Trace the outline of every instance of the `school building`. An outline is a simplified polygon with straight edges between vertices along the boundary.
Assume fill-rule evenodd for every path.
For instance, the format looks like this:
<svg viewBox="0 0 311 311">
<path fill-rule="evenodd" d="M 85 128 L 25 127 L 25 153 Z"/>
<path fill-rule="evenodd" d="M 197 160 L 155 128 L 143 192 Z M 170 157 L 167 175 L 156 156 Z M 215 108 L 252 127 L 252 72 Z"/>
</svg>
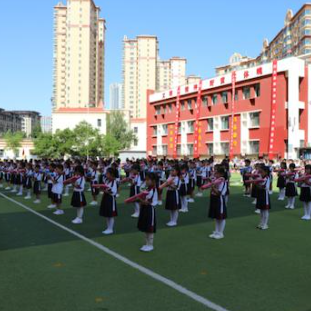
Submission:
<svg viewBox="0 0 311 311">
<path fill-rule="evenodd" d="M 271 158 L 284 157 L 295 159 L 303 154 L 308 158 L 311 153 L 311 129 L 310 92 L 311 88 L 310 75 L 311 66 L 307 57 L 290 57 L 282 60 L 265 63 L 261 65 L 235 71 L 209 79 L 157 93 L 148 90 L 147 119 L 147 154 L 172 157 L 181 157 L 185 156 L 206 158 L 213 155 L 217 157 L 228 155 L 232 157 L 251 156 L 267 156 Z"/>
</svg>

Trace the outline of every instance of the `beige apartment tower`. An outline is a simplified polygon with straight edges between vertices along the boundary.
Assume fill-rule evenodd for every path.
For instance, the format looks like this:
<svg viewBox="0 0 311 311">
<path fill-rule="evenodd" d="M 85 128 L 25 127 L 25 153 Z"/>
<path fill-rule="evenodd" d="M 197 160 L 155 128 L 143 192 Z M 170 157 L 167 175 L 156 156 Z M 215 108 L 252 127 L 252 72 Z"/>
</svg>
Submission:
<svg viewBox="0 0 311 311">
<path fill-rule="evenodd" d="M 100 8 L 96 6 L 93 0 L 67 0 L 67 6 L 60 2 L 54 7 L 54 68 L 53 103 L 53 111 L 86 108 L 97 108 L 101 106 L 104 100 L 104 78 L 105 56 L 105 20 L 99 17 L 100 12 Z"/>
</svg>

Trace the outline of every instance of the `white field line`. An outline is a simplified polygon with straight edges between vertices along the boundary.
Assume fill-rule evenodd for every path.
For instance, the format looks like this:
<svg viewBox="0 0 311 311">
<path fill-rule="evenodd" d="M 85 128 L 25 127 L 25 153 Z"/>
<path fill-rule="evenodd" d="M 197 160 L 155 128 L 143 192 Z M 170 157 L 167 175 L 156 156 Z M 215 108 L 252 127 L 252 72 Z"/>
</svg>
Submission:
<svg viewBox="0 0 311 311">
<path fill-rule="evenodd" d="M 12 202 L 26 210 L 52 224 L 57 227 L 86 242 L 107 254 L 122 262 L 127 265 L 156 280 L 170 287 L 176 291 L 207 307 L 215 311 L 230 311 L 199 295 L 191 291 L 169 279 L 158 274 L 149 269 L 142 266 L 119 254 L 100 244 L 63 225 L 49 218 L 19 202 L 11 198 L 0 192 L 0 195 L 7 200 Z"/>
</svg>

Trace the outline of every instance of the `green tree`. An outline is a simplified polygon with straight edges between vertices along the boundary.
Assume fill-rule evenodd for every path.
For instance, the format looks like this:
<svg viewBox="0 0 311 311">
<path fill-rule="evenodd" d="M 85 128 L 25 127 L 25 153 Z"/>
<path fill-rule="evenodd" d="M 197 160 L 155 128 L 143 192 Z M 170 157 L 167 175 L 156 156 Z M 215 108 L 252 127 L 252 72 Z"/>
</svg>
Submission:
<svg viewBox="0 0 311 311">
<path fill-rule="evenodd" d="M 54 142 L 56 146 L 57 152 L 61 157 L 65 156 L 66 155 L 76 155 L 75 149 L 76 141 L 77 143 L 76 137 L 77 139 L 76 135 L 73 130 L 71 130 L 67 128 L 68 129 L 60 130 L 56 131 L 56 132 L 53 137 Z"/>
<path fill-rule="evenodd" d="M 117 156 L 121 148 L 120 149 L 120 144 L 116 139 L 115 137 L 110 134 L 107 134 L 103 139 L 102 143 L 103 145 L 103 153 L 104 155 L 109 157 L 113 156 Z"/>
<path fill-rule="evenodd" d="M 127 149 L 131 146 L 135 139 L 137 139 L 135 134 L 134 133 L 129 127 L 126 121 L 122 112 L 118 111 L 112 111 L 107 117 L 107 127 L 106 131 L 108 136 L 114 137 L 114 138 L 119 144 L 119 150 Z"/>
<path fill-rule="evenodd" d="M 42 133 L 35 139 L 34 140 L 34 147 L 33 154 L 34 154 L 42 158 L 57 158 L 61 155 L 60 154 L 58 150 L 58 146 L 55 140 L 53 135 L 50 133 Z"/>
<path fill-rule="evenodd" d="M 24 133 L 20 132 L 16 132 L 12 133 L 13 132 L 9 131 L 4 135 L 4 139 L 6 143 L 6 149 L 8 150 L 12 150 L 15 158 L 17 154 L 20 147 L 21 149 L 22 144 L 21 144 L 24 137 Z"/>
<path fill-rule="evenodd" d="M 31 135 L 32 138 L 38 138 L 42 132 L 41 124 L 39 122 L 37 123 L 36 124 L 33 129 Z"/>
</svg>

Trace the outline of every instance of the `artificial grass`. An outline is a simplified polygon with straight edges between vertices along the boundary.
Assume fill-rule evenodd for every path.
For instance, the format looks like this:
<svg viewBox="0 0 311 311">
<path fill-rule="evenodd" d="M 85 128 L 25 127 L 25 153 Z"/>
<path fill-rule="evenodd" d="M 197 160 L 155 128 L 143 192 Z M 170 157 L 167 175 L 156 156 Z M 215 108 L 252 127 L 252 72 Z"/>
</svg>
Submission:
<svg viewBox="0 0 311 311">
<path fill-rule="evenodd" d="M 196 198 L 196 203 L 189 205 L 191 211 L 187 214 L 181 214 L 178 228 L 165 228 L 169 216 L 162 206 L 158 208 L 158 232 L 155 239 L 155 252 L 148 254 L 139 253 L 139 248 L 143 242 L 143 235 L 136 230 L 136 220 L 129 218 L 134 209 L 121 203 L 128 194 L 128 189 L 123 189 L 119 200 L 119 216 L 116 221 L 116 235 L 108 237 L 102 236 L 101 232 L 104 228 L 104 219 L 98 216 L 98 208 L 88 207 L 85 212 L 84 224 L 80 226 L 71 225 L 71 221 L 75 216 L 75 210 L 69 207 L 69 198 L 64 199 L 65 215 L 56 217 L 45 207 L 49 204 L 45 198 L 39 207 L 20 198 L 15 199 L 88 237 L 93 239 L 132 260 L 182 285 L 231 311 L 311 311 L 309 288 L 311 281 L 311 271 L 310 267 L 311 249 L 310 241 L 311 223 L 301 221 L 302 211 L 300 202 L 296 202 L 297 209 L 293 211 L 285 210 L 284 203 L 276 200 L 277 194 L 272 195 L 273 208 L 270 217 L 270 229 L 266 231 L 255 230 L 259 220 L 249 198 L 242 197 L 242 186 L 234 186 L 240 177 L 234 176 L 229 205 L 229 216 L 224 240 L 217 241 L 208 239 L 208 235 L 213 231 L 213 222 L 207 219 L 208 199 L 206 193 L 204 198 Z M 121 263 L 93 247 L 79 240 L 1 197 L 0 202 L 0 280 L 0 310 L 8 311 L 23 310 L 166 310 L 208 310 L 207 308 Z"/>
</svg>

